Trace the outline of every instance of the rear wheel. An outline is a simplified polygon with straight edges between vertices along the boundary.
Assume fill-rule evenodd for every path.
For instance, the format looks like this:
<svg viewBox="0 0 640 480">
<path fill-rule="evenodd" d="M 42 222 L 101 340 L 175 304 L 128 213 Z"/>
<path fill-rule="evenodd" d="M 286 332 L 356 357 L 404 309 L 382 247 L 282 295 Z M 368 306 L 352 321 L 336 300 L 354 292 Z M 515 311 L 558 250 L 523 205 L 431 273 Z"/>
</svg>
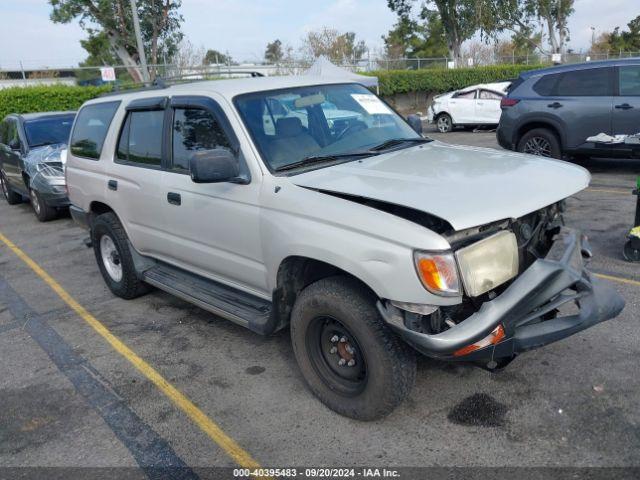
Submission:
<svg viewBox="0 0 640 480">
<path fill-rule="evenodd" d="M 453 131 L 453 124 L 452 119 L 450 115 L 446 113 L 443 113 L 438 116 L 436 120 L 436 124 L 437 128 L 440 133 L 447 133 Z"/>
<path fill-rule="evenodd" d="M 110 212 L 98 216 L 93 223 L 91 231 L 92 243 L 96 259 L 103 278 L 112 292 L 121 298 L 132 299 L 147 293 L 152 288 L 139 279 L 134 268 L 134 264 L 126 234 L 120 222 L 114 213 Z"/>
<path fill-rule="evenodd" d="M 48 205 L 46 202 L 38 192 L 31 187 L 29 191 L 30 201 L 35 214 L 39 221 L 44 222 L 48 221 L 56 217 L 58 212 L 54 207 Z"/>
<path fill-rule="evenodd" d="M 8 182 L 5 176 L 4 172 L 0 172 L 0 189 L 5 199 L 9 205 L 14 205 L 22 202 L 23 200 L 21 195 L 13 191 Z"/>
<path fill-rule="evenodd" d="M 560 143 L 557 137 L 551 130 L 544 128 L 536 128 L 525 133 L 518 143 L 517 147 L 517 151 L 523 153 L 550 158 L 560 159 L 562 155 Z"/>
<path fill-rule="evenodd" d="M 359 420 L 373 420 L 383 417 L 395 409 L 409 393 L 415 380 L 416 364 L 414 352 L 395 335 L 384 323 L 375 307 L 375 298 L 365 287 L 349 277 L 330 277 L 319 281 L 309 286 L 299 295 L 293 310 L 291 320 L 291 335 L 295 355 L 305 380 L 315 395 L 327 406 L 338 413 Z"/>
</svg>

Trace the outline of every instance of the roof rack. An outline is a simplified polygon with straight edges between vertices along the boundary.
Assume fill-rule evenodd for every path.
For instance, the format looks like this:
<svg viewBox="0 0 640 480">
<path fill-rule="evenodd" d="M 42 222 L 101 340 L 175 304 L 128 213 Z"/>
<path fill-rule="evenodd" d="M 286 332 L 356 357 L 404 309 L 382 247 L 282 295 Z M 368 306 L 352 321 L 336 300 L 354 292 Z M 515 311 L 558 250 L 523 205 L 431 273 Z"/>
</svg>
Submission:
<svg viewBox="0 0 640 480">
<path fill-rule="evenodd" d="M 144 91 L 160 90 L 175 85 L 186 83 L 191 83 L 208 81 L 213 80 L 222 76 L 245 75 L 249 75 L 253 78 L 264 77 L 263 73 L 251 70 L 226 70 L 228 71 L 208 72 L 195 72 L 172 77 L 156 77 L 153 82 L 146 84 L 141 84 L 137 83 L 133 84 L 121 85 L 115 84 L 115 87 L 112 91 L 101 94 L 100 97 L 105 97 L 129 93 Z"/>
</svg>

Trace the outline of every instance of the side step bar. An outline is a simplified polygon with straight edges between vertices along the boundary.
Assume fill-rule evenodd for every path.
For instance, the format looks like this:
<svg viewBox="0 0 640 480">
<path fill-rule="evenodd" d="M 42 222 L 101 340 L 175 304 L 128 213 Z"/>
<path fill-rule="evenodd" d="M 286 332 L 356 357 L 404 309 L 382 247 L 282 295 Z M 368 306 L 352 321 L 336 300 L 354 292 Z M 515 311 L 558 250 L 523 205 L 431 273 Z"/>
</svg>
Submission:
<svg viewBox="0 0 640 480">
<path fill-rule="evenodd" d="M 260 334 L 268 334 L 273 331 L 271 314 L 272 310 L 271 302 L 220 283 L 163 263 L 158 262 L 156 265 L 146 270 L 141 276 L 144 281 L 158 288 L 210 312 L 232 321 L 253 331 Z"/>
</svg>

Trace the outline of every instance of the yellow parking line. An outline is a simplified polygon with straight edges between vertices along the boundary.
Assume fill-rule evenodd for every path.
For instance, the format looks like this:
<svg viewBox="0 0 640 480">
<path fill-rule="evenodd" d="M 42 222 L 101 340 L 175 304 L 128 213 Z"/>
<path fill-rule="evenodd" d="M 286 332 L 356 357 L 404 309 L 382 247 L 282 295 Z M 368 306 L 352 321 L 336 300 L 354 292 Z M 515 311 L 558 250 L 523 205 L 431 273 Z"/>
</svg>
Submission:
<svg viewBox="0 0 640 480">
<path fill-rule="evenodd" d="M 114 335 L 81 305 L 57 282 L 33 260 L 0 232 L 0 241 L 6 245 L 10 250 L 26 264 L 74 311 L 113 347 L 119 353 L 124 357 L 159 389 L 240 466 L 246 468 L 260 468 L 258 462 L 235 441 L 228 435 L 190 400 L 159 373 Z"/>
<path fill-rule="evenodd" d="M 610 189 L 594 188 L 590 187 L 585 190 L 585 191 L 594 192 L 606 193 L 610 193 L 622 195 L 626 195 L 631 196 L 631 189 L 629 190 L 616 190 Z"/>
<path fill-rule="evenodd" d="M 628 284 L 636 286 L 640 286 L 640 281 L 638 281 L 621 277 L 613 276 L 604 274 L 600 274 L 596 273 L 595 276 L 604 279 L 620 283 Z"/>
</svg>

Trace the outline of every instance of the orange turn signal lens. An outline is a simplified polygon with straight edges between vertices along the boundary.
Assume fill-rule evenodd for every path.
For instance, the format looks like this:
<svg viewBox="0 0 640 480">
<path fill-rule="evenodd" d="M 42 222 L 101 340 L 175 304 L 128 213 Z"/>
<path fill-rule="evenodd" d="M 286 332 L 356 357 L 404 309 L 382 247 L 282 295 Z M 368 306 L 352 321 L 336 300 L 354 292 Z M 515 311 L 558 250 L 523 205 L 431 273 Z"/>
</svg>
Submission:
<svg viewBox="0 0 640 480">
<path fill-rule="evenodd" d="M 486 337 L 479 341 L 473 344 L 464 347 L 454 352 L 453 356 L 457 357 L 459 356 L 463 356 L 490 345 L 494 345 L 500 342 L 505 338 L 505 334 L 503 326 L 500 324 Z"/>
<path fill-rule="evenodd" d="M 433 293 L 440 295 L 458 295 L 460 291 L 456 265 L 454 256 L 450 253 L 436 254 L 421 252 L 416 252 L 415 257 L 416 268 L 419 277 L 424 286 Z"/>
</svg>

